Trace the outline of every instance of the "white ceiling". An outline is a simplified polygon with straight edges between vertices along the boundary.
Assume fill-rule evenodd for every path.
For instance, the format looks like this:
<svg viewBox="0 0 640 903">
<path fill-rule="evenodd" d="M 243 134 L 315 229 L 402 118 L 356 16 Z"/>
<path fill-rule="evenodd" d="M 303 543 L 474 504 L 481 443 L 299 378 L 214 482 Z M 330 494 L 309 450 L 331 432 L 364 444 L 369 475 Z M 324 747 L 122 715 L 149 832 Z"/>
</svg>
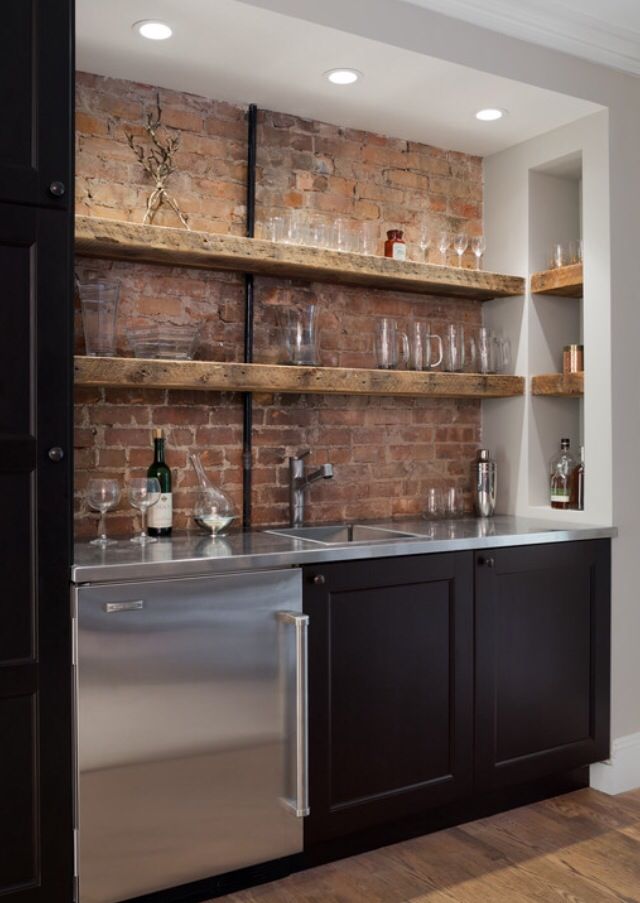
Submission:
<svg viewBox="0 0 640 903">
<path fill-rule="evenodd" d="M 639 75 L 640 71 L 640 0 L 403 0 L 413 4 L 507 34 Z"/>
<path fill-rule="evenodd" d="M 266 108 L 486 156 L 593 112 L 598 107 L 587 102 L 335 30 L 231 0 L 77 0 L 77 69 L 120 78 L 125 78 L 241 104 L 252 102 Z M 153 16 L 171 24 L 175 36 L 164 42 L 145 41 L 130 29 L 135 21 Z M 361 81 L 350 87 L 333 87 L 321 73 L 338 66 L 356 67 L 365 74 Z M 485 105 L 506 108 L 510 114 L 498 123 L 479 123 L 472 114 Z M 432 0 L 413 0 L 426 6 Z"/>
</svg>

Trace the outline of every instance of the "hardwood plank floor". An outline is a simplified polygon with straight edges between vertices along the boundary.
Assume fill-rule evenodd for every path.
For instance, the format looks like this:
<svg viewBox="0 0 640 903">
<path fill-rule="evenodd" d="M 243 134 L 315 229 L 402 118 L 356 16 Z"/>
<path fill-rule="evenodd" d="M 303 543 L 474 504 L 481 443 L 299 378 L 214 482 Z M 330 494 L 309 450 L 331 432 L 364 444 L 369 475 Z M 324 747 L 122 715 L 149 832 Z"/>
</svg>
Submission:
<svg viewBox="0 0 640 903">
<path fill-rule="evenodd" d="M 592 790 L 583 790 L 296 874 L 283 880 L 220 898 L 225 903 L 555 903 L 635 903 L 640 900 L 640 790 L 613 798 Z"/>
</svg>

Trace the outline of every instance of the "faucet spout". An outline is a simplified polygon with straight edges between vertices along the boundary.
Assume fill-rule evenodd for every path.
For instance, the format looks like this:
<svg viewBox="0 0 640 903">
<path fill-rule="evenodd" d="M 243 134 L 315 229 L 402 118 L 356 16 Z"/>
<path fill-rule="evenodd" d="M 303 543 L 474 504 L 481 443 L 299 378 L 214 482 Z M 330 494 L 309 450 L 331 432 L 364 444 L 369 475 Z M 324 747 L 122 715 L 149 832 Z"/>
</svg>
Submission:
<svg viewBox="0 0 640 903">
<path fill-rule="evenodd" d="M 303 479 L 303 486 L 309 485 L 321 479 L 330 479 L 334 476 L 333 465 L 329 463 L 326 463 L 317 470 L 307 475 Z"/>
</svg>

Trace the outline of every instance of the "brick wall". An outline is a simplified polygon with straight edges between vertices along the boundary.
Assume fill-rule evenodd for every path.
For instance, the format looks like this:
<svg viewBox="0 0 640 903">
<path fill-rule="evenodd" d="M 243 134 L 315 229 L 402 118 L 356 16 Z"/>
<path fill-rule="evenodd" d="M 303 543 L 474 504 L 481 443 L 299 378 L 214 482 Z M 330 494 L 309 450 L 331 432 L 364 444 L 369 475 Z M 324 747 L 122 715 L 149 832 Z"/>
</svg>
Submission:
<svg viewBox="0 0 640 903">
<path fill-rule="evenodd" d="M 313 463 L 334 462 L 335 478 L 312 486 L 308 510 L 310 520 L 380 517 L 419 512 L 426 486 L 457 484 L 468 490 L 471 460 L 480 441 L 480 403 L 475 401 L 317 396 L 261 396 L 254 401 L 254 517 L 256 524 L 283 523 L 287 517 L 287 455 L 311 445 Z M 302 207 L 405 229 L 410 243 L 416 236 L 419 217 L 427 215 L 434 232 L 440 227 L 481 232 L 482 170 L 480 158 L 276 113 L 260 113 L 258 169 L 258 220 L 287 207 Z M 201 450 L 210 473 L 241 505 L 241 398 L 218 393 L 79 389 L 77 393 L 76 482 L 78 533 L 83 536 L 93 530 L 93 516 L 84 507 L 84 492 L 89 475 L 139 475 L 150 460 L 150 428 L 163 425 L 168 432 L 168 459 L 174 473 L 176 526 L 186 527 L 195 482 L 186 462 L 188 449 Z M 405 326 L 414 318 L 429 319 L 436 332 L 453 320 L 474 329 L 482 321 L 479 303 L 266 278 L 256 279 L 256 360 L 274 359 L 275 307 L 305 298 L 318 301 L 322 364 L 374 367 L 374 325 L 380 316 L 394 316 Z M 141 133 L 140 122 L 156 101 L 157 88 L 80 73 L 77 80 L 77 213 L 141 222 L 149 185 L 124 138 L 124 128 Z M 242 234 L 244 226 L 245 132 L 244 111 L 240 107 L 161 89 L 160 96 L 165 124 L 182 129 L 182 145 L 176 160 L 179 169 L 169 184 L 194 228 Z M 79 258 L 76 269 L 80 278 L 96 274 L 121 281 L 118 350 L 127 352 L 127 325 L 161 318 L 172 324 L 195 320 L 202 325 L 202 357 L 239 360 L 242 343 L 242 282 L 239 275 Z M 124 501 L 111 519 L 115 531 L 131 531 L 132 514 Z M 163 213 L 157 223 L 175 225 L 172 215 Z M 77 351 L 84 347 L 77 319 Z"/>
</svg>

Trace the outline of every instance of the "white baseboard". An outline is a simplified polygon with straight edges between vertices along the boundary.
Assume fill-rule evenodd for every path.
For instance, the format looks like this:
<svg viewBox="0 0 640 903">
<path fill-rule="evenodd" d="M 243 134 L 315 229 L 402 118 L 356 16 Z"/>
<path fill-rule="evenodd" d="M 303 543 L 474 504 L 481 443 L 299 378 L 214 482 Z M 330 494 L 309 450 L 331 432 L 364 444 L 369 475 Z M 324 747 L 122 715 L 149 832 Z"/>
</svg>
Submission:
<svg viewBox="0 0 640 903">
<path fill-rule="evenodd" d="M 590 786 L 609 795 L 614 795 L 640 788 L 640 732 L 616 739 L 612 743 L 611 759 L 590 766 Z"/>
</svg>

